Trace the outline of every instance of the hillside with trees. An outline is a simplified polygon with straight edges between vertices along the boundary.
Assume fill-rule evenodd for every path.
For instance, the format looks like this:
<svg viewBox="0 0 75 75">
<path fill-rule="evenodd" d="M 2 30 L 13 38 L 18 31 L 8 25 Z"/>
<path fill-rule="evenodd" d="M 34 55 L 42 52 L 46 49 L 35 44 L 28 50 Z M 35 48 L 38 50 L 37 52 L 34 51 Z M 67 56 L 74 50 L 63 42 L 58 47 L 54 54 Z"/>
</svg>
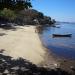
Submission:
<svg viewBox="0 0 75 75">
<path fill-rule="evenodd" d="M 3 23 L 8 23 L 12 22 L 10 23 L 15 23 L 19 25 L 27 25 L 25 24 L 31 25 L 35 25 L 39 24 L 43 25 L 48 24 L 50 25 L 55 23 L 55 20 L 53 19 L 50 18 L 52 17 L 46 16 L 41 12 L 37 11 L 38 10 L 32 9 L 32 7 L 31 0 L 0 0 L 0 24 Z"/>
</svg>

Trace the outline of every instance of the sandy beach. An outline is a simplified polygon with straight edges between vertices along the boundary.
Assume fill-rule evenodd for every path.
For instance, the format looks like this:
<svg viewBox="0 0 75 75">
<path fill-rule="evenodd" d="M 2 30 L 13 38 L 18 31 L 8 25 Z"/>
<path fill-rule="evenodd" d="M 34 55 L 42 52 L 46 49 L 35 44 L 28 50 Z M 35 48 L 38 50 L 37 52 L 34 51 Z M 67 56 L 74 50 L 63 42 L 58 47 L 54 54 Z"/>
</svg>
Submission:
<svg viewBox="0 0 75 75">
<path fill-rule="evenodd" d="M 70 67 L 75 65 L 75 61 L 71 60 L 68 60 L 58 57 L 53 53 L 49 50 L 43 46 L 42 42 L 39 37 L 38 33 L 35 32 L 35 28 L 36 30 L 35 26 L 34 26 L 28 25 L 30 26 L 16 26 L 16 29 L 14 30 L 10 29 L 10 30 L 1 29 L 0 27 L 0 52 L 2 48 L 4 50 L 3 55 L 8 56 L 14 57 L 12 58 L 14 59 L 18 59 L 16 58 L 22 57 L 24 59 L 28 60 L 29 62 L 33 62 L 31 63 L 38 65 L 36 66 L 41 66 L 45 67 L 49 68 L 48 67 L 53 69 L 58 66 L 59 67 L 65 70 L 70 71 L 71 71 Z"/>
<path fill-rule="evenodd" d="M 25 27 L 21 26 L 17 26 L 15 31 L 13 30 L 6 30 L 0 29 L 0 34 L 3 33 L 5 34 L 2 36 L 0 36 L 0 49 L 4 49 L 5 50 L 4 53 L 6 55 L 8 55 L 16 59 L 17 58 L 21 57 L 28 60 L 29 61 L 35 64 L 38 64 L 44 61 L 45 61 L 45 60 L 47 53 L 46 51 L 42 45 L 42 44 L 39 38 L 38 33 L 35 33 L 35 26 L 23 26 Z M 49 57 L 49 59 L 52 58 L 51 59 L 49 63 L 52 64 L 56 63 L 56 62 L 52 57 L 53 56 Z"/>
</svg>

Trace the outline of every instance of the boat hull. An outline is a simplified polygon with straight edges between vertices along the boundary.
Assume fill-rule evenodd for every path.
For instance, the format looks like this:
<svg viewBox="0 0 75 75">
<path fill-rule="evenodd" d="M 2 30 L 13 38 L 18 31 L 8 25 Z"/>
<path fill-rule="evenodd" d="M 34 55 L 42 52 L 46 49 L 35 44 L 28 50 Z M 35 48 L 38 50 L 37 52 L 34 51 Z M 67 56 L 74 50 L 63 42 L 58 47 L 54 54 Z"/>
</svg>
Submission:
<svg viewBox="0 0 75 75">
<path fill-rule="evenodd" d="M 53 37 L 71 37 L 73 35 L 71 34 L 53 34 Z"/>
</svg>

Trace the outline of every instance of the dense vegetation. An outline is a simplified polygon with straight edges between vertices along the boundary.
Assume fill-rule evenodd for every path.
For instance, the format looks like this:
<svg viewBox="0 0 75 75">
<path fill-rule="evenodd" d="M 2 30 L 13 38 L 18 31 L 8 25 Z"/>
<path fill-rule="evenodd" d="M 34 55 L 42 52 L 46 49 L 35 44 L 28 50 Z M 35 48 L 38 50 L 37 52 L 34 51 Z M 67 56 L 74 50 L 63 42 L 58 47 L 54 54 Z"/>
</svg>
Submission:
<svg viewBox="0 0 75 75">
<path fill-rule="evenodd" d="M 21 10 L 25 8 L 26 9 L 30 8 L 31 7 L 32 7 L 30 0 L 0 0 L 0 9 L 9 8 L 7 9 L 16 10 Z"/>
<path fill-rule="evenodd" d="M 35 25 L 39 24 L 43 25 L 47 24 L 51 24 L 50 25 L 55 23 L 55 20 L 53 19 L 50 18 L 52 17 L 45 16 L 43 13 L 33 9 L 30 8 L 32 8 L 31 1 L 32 0 L 0 0 L 0 23 L 2 23 L 13 22 L 19 25 L 31 24 L 30 25 L 32 24 L 33 25 L 37 24 Z"/>
</svg>

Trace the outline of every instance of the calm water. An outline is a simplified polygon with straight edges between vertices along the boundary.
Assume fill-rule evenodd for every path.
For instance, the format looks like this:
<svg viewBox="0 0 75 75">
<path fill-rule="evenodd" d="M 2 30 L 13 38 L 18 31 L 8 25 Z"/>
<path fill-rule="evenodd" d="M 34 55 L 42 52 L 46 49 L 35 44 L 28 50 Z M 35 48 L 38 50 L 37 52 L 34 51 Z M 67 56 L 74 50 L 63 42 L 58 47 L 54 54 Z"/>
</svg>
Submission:
<svg viewBox="0 0 75 75">
<path fill-rule="evenodd" d="M 67 24 L 63 23 L 59 25 L 56 26 L 61 28 L 49 27 L 47 27 L 43 30 L 41 36 L 40 34 L 41 38 L 41 39 L 43 43 L 43 45 L 53 52 L 55 54 L 58 56 L 67 58 L 71 59 L 75 59 L 75 24 Z M 56 34 L 55 33 L 59 34 L 63 34 L 70 33 L 72 34 L 72 37 L 64 37 L 54 38 L 53 39 L 52 34 Z"/>
</svg>

